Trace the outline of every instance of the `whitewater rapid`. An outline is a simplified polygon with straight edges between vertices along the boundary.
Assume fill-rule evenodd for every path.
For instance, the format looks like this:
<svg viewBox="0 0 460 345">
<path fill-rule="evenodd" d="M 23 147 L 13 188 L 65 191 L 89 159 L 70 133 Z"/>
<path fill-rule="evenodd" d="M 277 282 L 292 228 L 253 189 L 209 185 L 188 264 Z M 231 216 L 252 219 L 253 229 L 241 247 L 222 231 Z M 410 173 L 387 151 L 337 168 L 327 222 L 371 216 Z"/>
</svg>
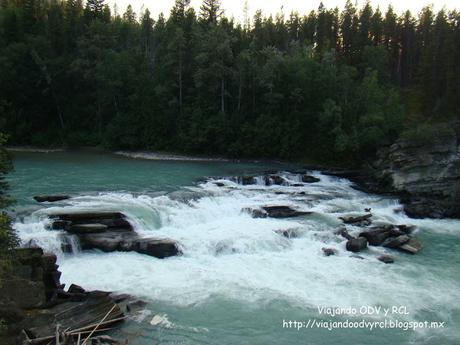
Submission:
<svg viewBox="0 0 460 345">
<path fill-rule="evenodd" d="M 415 237 L 424 234 L 458 236 L 458 220 L 417 220 L 406 217 L 399 202 L 392 198 L 366 194 L 354 189 L 350 181 L 313 172 L 313 176 L 320 178 L 318 183 L 301 183 L 299 175 L 283 173 L 286 183 L 303 185 L 298 187 L 260 184 L 242 185 L 229 178 L 215 178 L 174 192 L 142 194 L 115 192 L 80 195 L 59 204 L 40 209 L 16 221 L 14 225 L 23 243 L 33 241 L 47 250 L 58 254 L 62 280 L 65 284 L 76 283 L 86 288 L 124 292 L 147 299 L 183 306 L 200 304 L 218 295 L 245 303 L 265 304 L 279 299 L 306 308 L 315 308 L 320 305 L 339 307 L 370 305 L 407 305 L 411 312 L 409 318 L 418 319 L 419 312 L 434 311 L 439 318 L 449 319 L 460 296 L 456 275 L 429 263 L 422 253 L 415 257 L 376 246 L 358 254 L 365 259 L 357 258 L 345 249 L 345 240 L 334 233 L 342 223 L 337 217 L 362 214 L 365 208 L 371 208 L 375 225 L 383 223 L 417 225 Z M 60 250 L 62 238 L 59 232 L 47 230 L 49 223 L 47 214 L 64 210 L 113 210 L 125 213 L 139 235 L 173 239 L 180 243 L 184 255 L 161 260 L 135 253 L 102 253 L 95 251 L 67 255 Z M 267 205 L 288 205 L 298 210 L 314 212 L 308 216 L 290 219 L 252 218 L 243 208 L 255 208 Z M 395 258 L 395 265 L 385 265 L 376 259 L 378 254 L 389 253 Z M 292 229 L 298 234 L 298 238 L 286 238 L 275 231 Z M 337 248 L 338 255 L 325 257 L 322 251 L 323 247 Z M 361 228 L 349 227 L 350 233 L 359 232 Z M 73 247 L 78 249 L 78 243 L 72 243 Z"/>
</svg>

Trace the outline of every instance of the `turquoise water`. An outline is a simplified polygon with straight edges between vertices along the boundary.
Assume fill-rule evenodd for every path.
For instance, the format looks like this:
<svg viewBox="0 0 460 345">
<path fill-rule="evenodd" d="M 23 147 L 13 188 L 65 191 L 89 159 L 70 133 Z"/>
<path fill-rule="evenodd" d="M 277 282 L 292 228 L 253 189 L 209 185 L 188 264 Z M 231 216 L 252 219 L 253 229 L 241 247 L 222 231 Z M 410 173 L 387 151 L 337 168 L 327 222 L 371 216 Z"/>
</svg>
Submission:
<svg viewBox="0 0 460 345">
<path fill-rule="evenodd" d="M 212 161 L 162 161 L 133 159 L 105 153 L 85 152 L 58 152 L 54 153 L 14 153 L 15 170 L 10 178 L 13 196 L 19 201 L 14 207 L 17 217 L 14 225 L 24 243 L 31 240 L 58 255 L 63 282 L 79 284 L 88 289 L 99 289 L 129 293 L 148 302 L 146 309 L 136 312 L 114 336 L 128 339 L 131 344 L 424 344 L 458 344 L 460 337 L 460 274 L 460 222 L 453 220 L 412 220 L 400 212 L 401 206 L 395 199 L 361 193 L 353 189 L 349 181 L 310 172 L 322 180 L 318 183 L 300 187 L 278 186 L 242 186 L 225 177 L 261 172 L 269 169 L 284 170 L 282 165 Z M 47 214 L 64 208 L 75 210 L 89 209 L 118 210 L 126 213 L 141 235 L 175 239 L 180 243 L 184 256 L 160 260 L 134 253 L 117 253 L 81 252 L 72 255 L 61 253 L 59 233 L 46 230 Z M 414 256 L 375 247 L 361 253 L 362 259 L 355 258 L 345 251 L 345 241 L 333 233 L 340 224 L 338 216 L 362 213 L 365 207 L 372 207 L 374 223 L 412 224 L 418 226 L 415 234 L 424 244 L 424 250 Z M 364 321 L 446 322 L 442 329 L 363 329 L 285 328 L 282 321 L 359 321 Z M 253 219 L 241 209 L 256 206 L 281 204 L 315 212 L 310 216 L 292 219 Z M 404 306 L 410 314 L 336 316 L 320 315 L 319 306 L 362 308 Z M 74 198 L 55 204 L 37 204 L 31 198 L 34 194 L 70 193 Z M 298 238 L 286 239 L 275 231 L 295 228 Z M 384 253 L 392 254 L 395 264 L 385 265 L 375 258 Z M 332 247 L 339 251 L 338 256 L 324 257 L 321 247 Z M 296 175 L 284 173 L 286 180 L 298 183 Z M 358 228 L 351 227 L 350 232 L 360 232 Z M 216 181 L 223 183 L 224 187 L 215 186 Z"/>
</svg>

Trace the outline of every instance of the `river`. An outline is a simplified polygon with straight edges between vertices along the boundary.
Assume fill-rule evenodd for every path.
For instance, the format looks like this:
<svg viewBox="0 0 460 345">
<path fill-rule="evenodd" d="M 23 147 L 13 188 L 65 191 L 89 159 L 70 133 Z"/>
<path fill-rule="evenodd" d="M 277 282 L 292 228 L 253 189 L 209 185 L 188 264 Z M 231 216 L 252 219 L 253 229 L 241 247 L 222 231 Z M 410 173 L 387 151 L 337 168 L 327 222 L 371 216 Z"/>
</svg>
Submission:
<svg viewBox="0 0 460 345">
<path fill-rule="evenodd" d="M 127 321 L 122 329 L 115 331 L 114 336 L 127 339 L 134 345 L 171 344 L 407 344 L 458 344 L 460 337 L 460 220 L 411 219 L 405 216 L 398 201 L 393 198 L 367 194 L 353 189 L 351 181 L 328 176 L 312 170 L 309 174 L 320 178 L 320 182 L 295 186 L 240 185 L 229 177 L 247 174 L 257 174 L 267 170 L 286 171 L 291 167 L 278 164 L 219 161 L 157 160 L 137 159 L 105 152 L 14 152 L 14 171 L 9 177 L 12 195 L 18 202 L 13 206 L 15 218 L 14 225 L 23 243 L 32 240 L 44 248 L 57 254 L 63 282 L 79 284 L 85 288 L 115 291 L 134 295 L 148 302 L 145 310 Z M 183 255 L 162 260 L 135 253 L 103 253 L 94 251 L 65 254 L 60 250 L 61 240 L 59 232 L 47 230 L 47 213 L 63 209 L 76 210 L 91 209 L 124 211 L 141 235 L 175 239 L 180 243 Z M 363 214 L 365 208 L 372 208 L 374 223 L 411 224 L 417 227 L 414 234 L 425 246 L 419 254 L 411 255 L 373 246 L 355 257 L 345 250 L 345 240 L 334 233 L 341 224 L 339 216 Z M 362 321 L 429 321 L 444 322 L 443 328 L 417 329 L 389 328 L 385 329 L 347 328 L 326 329 L 311 326 L 311 320 L 326 321 Z M 312 211 L 313 215 L 289 219 L 253 218 L 241 209 L 264 205 L 289 205 L 303 211 Z M 32 198 L 35 194 L 69 193 L 73 199 L 51 204 L 38 204 Z M 318 306 L 356 308 L 358 315 L 333 316 L 321 314 Z M 402 305 L 408 314 L 377 315 L 378 306 L 385 308 Z M 283 320 L 310 323 L 308 328 L 283 327 Z M 382 253 L 392 254 L 395 264 L 384 264 L 375 258 Z M 297 238 L 286 238 L 275 231 L 293 229 Z M 325 257 L 322 247 L 337 248 L 338 255 Z M 299 176 L 285 172 L 284 179 L 299 184 Z M 361 231 L 350 226 L 352 234 Z"/>
</svg>

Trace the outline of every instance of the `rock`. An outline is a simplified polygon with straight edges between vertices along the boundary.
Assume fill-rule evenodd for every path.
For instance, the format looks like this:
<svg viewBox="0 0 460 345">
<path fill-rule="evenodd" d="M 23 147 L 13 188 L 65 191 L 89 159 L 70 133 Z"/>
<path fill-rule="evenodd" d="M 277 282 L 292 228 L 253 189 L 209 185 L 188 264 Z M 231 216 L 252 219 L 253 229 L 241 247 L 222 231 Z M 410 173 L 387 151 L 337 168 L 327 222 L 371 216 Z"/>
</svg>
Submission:
<svg viewBox="0 0 460 345">
<path fill-rule="evenodd" d="M 316 177 L 307 175 L 303 175 L 302 178 L 302 182 L 307 183 L 315 183 L 320 181 L 320 179 Z"/>
<path fill-rule="evenodd" d="M 367 239 L 363 237 L 359 237 L 356 239 L 351 239 L 347 241 L 346 246 L 346 250 L 349 251 L 354 252 L 358 252 L 367 248 Z"/>
<path fill-rule="evenodd" d="M 41 258 L 41 264 L 44 270 L 48 271 L 52 271 L 57 269 L 56 262 L 57 262 L 57 258 L 55 254 L 48 253 L 44 253 Z"/>
<path fill-rule="evenodd" d="M 256 179 L 252 176 L 239 176 L 232 179 L 239 184 L 244 185 L 251 185 L 256 183 Z"/>
<path fill-rule="evenodd" d="M 223 187 L 226 185 L 224 183 L 220 182 L 214 182 L 215 185 L 219 187 Z"/>
<path fill-rule="evenodd" d="M 322 248 L 322 250 L 325 256 L 328 256 L 335 255 L 339 252 L 336 249 L 332 248 Z"/>
<path fill-rule="evenodd" d="M 42 281 L 33 281 L 29 279 L 15 278 L 4 279 L 0 288 L 0 294 L 4 300 L 14 301 L 17 306 L 22 309 L 28 309 L 37 308 L 42 306 L 46 303 L 45 287 Z"/>
<path fill-rule="evenodd" d="M 300 234 L 298 229 L 288 229 L 284 230 L 276 230 L 275 233 L 279 234 L 287 238 L 298 238 Z"/>
<path fill-rule="evenodd" d="M 410 240 L 409 236 L 405 235 L 401 235 L 401 236 L 390 238 L 389 238 L 383 242 L 382 246 L 389 248 L 398 248 L 402 245 L 406 243 Z"/>
<path fill-rule="evenodd" d="M 293 183 L 295 184 L 290 184 L 290 186 L 295 187 L 302 187 L 305 185 L 298 183 Z"/>
<path fill-rule="evenodd" d="M 339 219 L 343 221 L 346 224 L 351 224 L 361 226 L 369 225 L 371 224 L 371 220 L 370 219 L 372 216 L 372 214 L 368 214 L 364 215 L 355 217 L 352 216 L 348 217 L 339 217 Z"/>
<path fill-rule="evenodd" d="M 415 254 L 419 252 L 422 248 L 423 247 L 421 242 L 419 240 L 412 238 L 410 238 L 410 240 L 399 247 L 398 248 L 399 250 L 410 253 L 411 254 Z"/>
<path fill-rule="evenodd" d="M 291 207 L 282 205 L 284 206 L 263 206 L 262 208 L 266 213 L 268 217 L 275 218 L 283 218 L 296 217 L 310 214 L 313 212 L 299 211 L 291 208 Z"/>
<path fill-rule="evenodd" d="M 63 220 L 70 221 L 74 223 L 80 221 L 88 222 L 89 219 L 108 219 L 112 220 L 119 219 L 124 219 L 125 216 L 120 212 L 100 211 L 98 212 L 83 212 L 63 213 L 59 213 L 50 215 L 50 218 L 57 218 Z"/>
<path fill-rule="evenodd" d="M 71 233 L 77 233 L 81 234 L 88 233 L 98 233 L 106 231 L 108 228 L 108 226 L 103 224 L 99 224 L 95 223 L 97 224 L 81 224 L 71 225 L 68 229 L 67 231 Z"/>
<path fill-rule="evenodd" d="M 70 221 L 59 220 L 55 220 L 51 225 L 51 229 L 54 230 L 66 230 L 71 223 Z"/>
<path fill-rule="evenodd" d="M 429 217 L 435 218 L 446 217 L 460 217 L 460 121 L 437 124 L 430 127 L 430 135 L 418 141 L 403 139 L 399 140 L 389 147 L 379 150 L 377 159 L 373 164 L 375 180 L 379 182 L 384 191 L 395 193 L 401 196 L 401 200 L 405 205 L 406 214 L 414 218 Z"/>
<path fill-rule="evenodd" d="M 68 287 L 68 292 L 73 294 L 76 293 L 85 293 L 85 289 L 84 289 L 80 286 L 75 284 L 71 284 L 69 288 Z"/>
<path fill-rule="evenodd" d="M 267 213 L 263 210 L 260 209 L 244 208 L 243 207 L 242 212 L 248 213 L 254 218 L 265 218 L 267 217 Z"/>
<path fill-rule="evenodd" d="M 177 245 L 177 243 L 171 240 L 165 239 L 160 240 L 156 239 L 145 238 L 141 239 L 135 241 L 133 245 L 134 250 L 139 253 L 148 255 L 159 258 L 164 258 L 172 256 L 176 256 L 180 254 L 180 251 Z"/>
<path fill-rule="evenodd" d="M 416 227 L 412 225 L 397 225 L 396 227 L 402 232 L 408 235 L 412 233 L 415 229 Z"/>
<path fill-rule="evenodd" d="M 67 195 L 43 195 L 41 196 L 36 196 L 32 197 L 38 202 L 54 202 L 68 199 L 71 197 Z"/>
<path fill-rule="evenodd" d="M 269 178 L 270 184 L 278 185 L 282 185 L 286 182 L 284 178 L 278 175 L 270 175 Z"/>
<path fill-rule="evenodd" d="M 389 255 L 382 255 L 377 258 L 377 259 L 382 262 L 386 264 L 394 263 L 394 258 Z"/>
<path fill-rule="evenodd" d="M 403 233 L 395 228 L 396 227 L 389 225 L 391 226 L 386 226 L 374 227 L 370 230 L 365 232 L 361 232 L 358 237 L 363 237 L 367 239 L 370 245 L 376 246 L 383 245 L 384 241 L 393 236 L 393 237 L 403 235 Z"/>
<path fill-rule="evenodd" d="M 345 227 L 341 228 L 334 233 L 338 235 L 339 235 L 347 239 L 348 240 L 350 240 L 354 238 L 354 237 L 350 235 Z"/>
<path fill-rule="evenodd" d="M 356 258 L 357 259 L 364 260 L 365 258 L 361 256 L 354 254 L 349 256 L 352 258 Z"/>
</svg>

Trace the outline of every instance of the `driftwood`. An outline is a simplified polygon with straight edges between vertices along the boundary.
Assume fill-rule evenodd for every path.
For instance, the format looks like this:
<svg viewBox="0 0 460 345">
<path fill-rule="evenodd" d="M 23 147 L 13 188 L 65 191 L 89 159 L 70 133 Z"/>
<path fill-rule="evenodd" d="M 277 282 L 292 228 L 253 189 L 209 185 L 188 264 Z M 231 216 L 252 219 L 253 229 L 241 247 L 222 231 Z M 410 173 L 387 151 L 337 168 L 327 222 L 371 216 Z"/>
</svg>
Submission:
<svg viewBox="0 0 460 345">
<path fill-rule="evenodd" d="M 84 345 L 86 344 L 88 340 L 97 329 L 105 320 L 113 310 L 114 310 L 117 305 L 115 303 L 112 308 L 107 313 L 103 318 L 94 328 L 87 337 L 84 341 L 82 345 Z"/>
</svg>

